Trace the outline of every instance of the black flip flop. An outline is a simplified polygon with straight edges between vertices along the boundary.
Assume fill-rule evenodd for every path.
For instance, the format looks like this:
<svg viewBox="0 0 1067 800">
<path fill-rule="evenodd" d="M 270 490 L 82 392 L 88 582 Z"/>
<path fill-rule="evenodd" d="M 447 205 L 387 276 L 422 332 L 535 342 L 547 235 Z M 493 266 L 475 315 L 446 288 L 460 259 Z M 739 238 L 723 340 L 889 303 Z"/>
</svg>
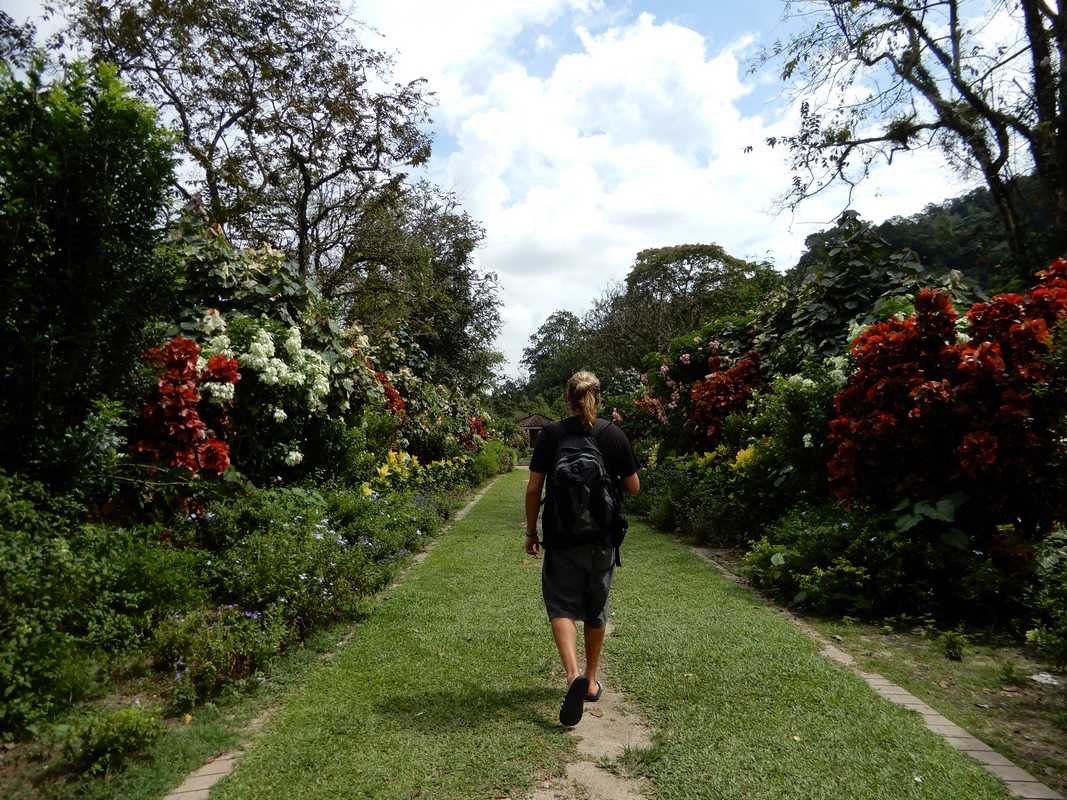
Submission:
<svg viewBox="0 0 1067 800">
<path fill-rule="evenodd" d="M 571 684 L 566 694 L 560 709 L 559 718 L 561 724 L 570 727 L 578 724 L 583 716 L 584 706 L 584 699 L 588 692 L 590 682 L 586 676 L 580 674 Z"/>
<path fill-rule="evenodd" d="M 597 702 L 600 698 L 603 691 L 603 687 L 601 682 L 597 681 L 597 685 L 598 687 L 597 692 L 593 695 L 586 695 L 585 702 Z"/>
</svg>

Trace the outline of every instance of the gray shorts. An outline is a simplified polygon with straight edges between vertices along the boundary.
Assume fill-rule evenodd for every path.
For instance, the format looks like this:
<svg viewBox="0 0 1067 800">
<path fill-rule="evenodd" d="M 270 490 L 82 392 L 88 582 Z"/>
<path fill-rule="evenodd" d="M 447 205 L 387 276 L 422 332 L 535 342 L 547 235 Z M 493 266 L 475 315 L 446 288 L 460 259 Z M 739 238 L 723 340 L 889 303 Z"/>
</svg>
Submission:
<svg viewBox="0 0 1067 800">
<path fill-rule="evenodd" d="M 609 616 L 608 597 L 614 571 L 614 549 L 609 545 L 589 544 L 571 548 L 552 550 L 551 555 L 546 553 L 542 573 L 542 591 L 549 619 L 567 618 L 582 622 L 590 628 L 601 628 L 607 624 Z"/>
</svg>

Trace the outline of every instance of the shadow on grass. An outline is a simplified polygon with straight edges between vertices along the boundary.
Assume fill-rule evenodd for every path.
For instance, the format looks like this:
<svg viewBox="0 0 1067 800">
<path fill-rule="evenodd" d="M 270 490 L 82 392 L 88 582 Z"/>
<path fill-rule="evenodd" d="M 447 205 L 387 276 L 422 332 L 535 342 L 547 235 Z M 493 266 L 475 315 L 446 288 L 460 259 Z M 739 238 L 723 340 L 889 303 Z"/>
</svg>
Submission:
<svg viewBox="0 0 1067 800">
<path fill-rule="evenodd" d="M 497 726 L 503 722 L 515 723 L 525 721 L 547 730 L 558 730 L 559 725 L 555 710 L 562 699 L 562 693 L 545 688 L 524 690 L 514 689 L 496 690 L 470 685 L 448 690 L 417 693 L 396 693 L 375 709 L 384 717 L 391 718 L 398 727 L 410 729 L 423 734 L 436 734 L 458 730 Z"/>
</svg>

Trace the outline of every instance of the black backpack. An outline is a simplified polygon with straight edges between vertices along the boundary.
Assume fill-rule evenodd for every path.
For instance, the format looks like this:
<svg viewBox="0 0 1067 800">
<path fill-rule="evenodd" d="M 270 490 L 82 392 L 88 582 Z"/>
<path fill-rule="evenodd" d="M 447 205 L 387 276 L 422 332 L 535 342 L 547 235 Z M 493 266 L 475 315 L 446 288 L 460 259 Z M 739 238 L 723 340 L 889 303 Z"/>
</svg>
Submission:
<svg viewBox="0 0 1067 800">
<path fill-rule="evenodd" d="M 555 428 L 559 438 L 553 467 L 547 475 L 542 524 L 545 550 L 573 547 L 584 544 L 610 541 L 615 548 L 616 563 L 620 563 L 618 549 L 626 528 L 626 519 L 621 515 L 622 498 L 615 477 L 609 472 L 596 439 L 610 423 L 604 420 L 597 420 L 591 431 L 566 432 L 561 424 Z"/>
</svg>

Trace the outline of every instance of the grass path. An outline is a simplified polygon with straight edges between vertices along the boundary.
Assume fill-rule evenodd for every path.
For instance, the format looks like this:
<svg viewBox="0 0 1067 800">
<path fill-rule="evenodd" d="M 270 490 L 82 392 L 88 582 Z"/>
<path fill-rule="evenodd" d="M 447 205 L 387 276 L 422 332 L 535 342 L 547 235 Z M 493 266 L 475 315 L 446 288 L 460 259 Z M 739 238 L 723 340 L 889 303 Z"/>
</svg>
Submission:
<svg viewBox="0 0 1067 800">
<path fill-rule="evenodd" d="M 210 795 L 224 799 L 315 798 L 433 799 L 520 798 L 540 780 L 560 775 L 575 756 L 575 741 L 556 721 L 563 680 L 540 600 L 538 563 L 522 553 L 524 471 L 503 476 L 474 508 L 386 598 L 337 654 L 268 722 L 268 728 Z M 631 525 L 613 590 L 614 627 L 604 649 L 610 677 L 605 692 L 624 692 L 656 731 L 652 747 L 626 753 L 613 767 L 648 779 L 658 798 L 761 798 L 767 800 L 825 800 L 918 798 L 983 800 L 1008 797 L 1002 783 L 922 726 L 919 716 L 879 698 L 860 677 L 818 656 L 818 645 L 677 543 L 637 523 Z"/>
</svg>

